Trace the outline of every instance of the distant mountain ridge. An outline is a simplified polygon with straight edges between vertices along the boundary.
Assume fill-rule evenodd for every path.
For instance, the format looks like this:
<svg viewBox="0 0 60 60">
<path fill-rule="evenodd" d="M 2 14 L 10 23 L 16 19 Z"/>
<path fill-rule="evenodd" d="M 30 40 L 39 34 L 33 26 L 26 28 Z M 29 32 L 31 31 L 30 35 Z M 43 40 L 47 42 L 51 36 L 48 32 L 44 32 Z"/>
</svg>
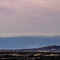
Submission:
<svg viewBox="0 0 60 60">
<path fill-rule="evenodd" d="M 4 50 L 0 50 L 0 52 L 60 52 L 60 46 L 58 45 L 52 45 L 50 46 L 49 46 L 38 48 L 26 49 L 11 49 L 13 50 L 8 49 Z"/>
<path fill-rule="evenodd" d="M 39 36 L 41 37 L 37 36 L 22 36 L 20 37 L 3 37 L 5 38 L 1 37 L 0 40 L 0 49 L 24 49 L 37 48 L 46 46 L 55 45 L 60 45 L 60 36 Z"/>
<path fill-rule="evenodd" d="M 46 52 L 60 52 L 60 46 L 58 45 L 50 45 L 52 46 L 48 46 L 39 48 L 28 49 L 25 51 L 30 51 L 28 50 L 35 51 Z"/>
<path fill-rule="evenodd" d="M 53 45 L 44 47 L 41 48 L 37 48 L 37 50 L 41 50 L 46 51 L 44 50 L 48 51 L 46 50 L 53 51 L 60 51 L 60 46 L 58 45 Z"/>
</svg>

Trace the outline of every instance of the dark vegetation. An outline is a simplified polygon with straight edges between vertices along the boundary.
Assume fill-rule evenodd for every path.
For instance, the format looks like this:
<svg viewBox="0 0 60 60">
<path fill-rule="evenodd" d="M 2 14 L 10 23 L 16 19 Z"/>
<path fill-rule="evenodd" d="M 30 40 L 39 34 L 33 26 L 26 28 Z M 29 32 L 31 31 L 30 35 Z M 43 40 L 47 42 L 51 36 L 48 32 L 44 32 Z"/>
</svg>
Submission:
<svg viewBox="0 0 60 60">
<path fill-rule="evenodd" d="M 60 60 L 60 46 L 54 45 L 45 47 L 40 48 L 28 49 L 24 49 L 18 50 L 20 49 L 12 50 L 0 50 L 0 60 Z"/>
</svg>

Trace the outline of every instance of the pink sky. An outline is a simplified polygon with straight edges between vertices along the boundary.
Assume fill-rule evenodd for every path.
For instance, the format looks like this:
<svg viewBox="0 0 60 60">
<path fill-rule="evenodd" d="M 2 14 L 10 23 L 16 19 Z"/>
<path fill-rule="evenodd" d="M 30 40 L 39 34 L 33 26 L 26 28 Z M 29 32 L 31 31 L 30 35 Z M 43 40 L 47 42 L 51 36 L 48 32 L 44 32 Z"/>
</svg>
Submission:
<svg viewBox="0 0 60 60">
<path fill-rule="evenodd" d="M 1 34 L 6 33 L 37 33 L 35 32 L 44 33 L 60 33 L 60 0 L 0 0 L 0 32 Z"/>
</svg>

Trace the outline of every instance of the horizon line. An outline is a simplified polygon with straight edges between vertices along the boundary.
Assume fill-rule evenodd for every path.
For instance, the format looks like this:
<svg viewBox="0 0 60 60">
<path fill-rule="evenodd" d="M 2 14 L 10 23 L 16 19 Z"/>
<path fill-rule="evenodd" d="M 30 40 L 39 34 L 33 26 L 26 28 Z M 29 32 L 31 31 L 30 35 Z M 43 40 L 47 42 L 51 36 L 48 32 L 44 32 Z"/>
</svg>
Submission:
<svg viewBox="0 0 60 60">
<path fill-rule="evenodd" d="M 35 33 L 0 33 L 0 37 L 15 37 L 28 36 L 37 36 L 35 37 L 42 36 L 60 36 L 60 33 L 43 33 L 37 32 Z"/>
</svg>

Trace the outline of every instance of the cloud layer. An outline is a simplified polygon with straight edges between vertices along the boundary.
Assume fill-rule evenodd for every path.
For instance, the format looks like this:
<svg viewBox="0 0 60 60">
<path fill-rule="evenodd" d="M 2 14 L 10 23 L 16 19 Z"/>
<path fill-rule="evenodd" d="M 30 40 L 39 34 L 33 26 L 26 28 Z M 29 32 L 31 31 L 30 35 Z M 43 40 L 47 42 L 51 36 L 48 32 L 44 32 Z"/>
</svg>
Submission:
<svg viewBox="0 0 60 60">
<path fill-rule="evenodd" d="M 25 36 L 26 37 L 30 36 L 35 37 L 41 37 L 41 36 L 45 37 L 49 37 L 50 36 L 51 37 L 60 36 L 60 33 L 42 33 L 36 32 L 38 33 L 12 33 L 0 34 L 0 37 L 20 37 Z"/>
</svg>

